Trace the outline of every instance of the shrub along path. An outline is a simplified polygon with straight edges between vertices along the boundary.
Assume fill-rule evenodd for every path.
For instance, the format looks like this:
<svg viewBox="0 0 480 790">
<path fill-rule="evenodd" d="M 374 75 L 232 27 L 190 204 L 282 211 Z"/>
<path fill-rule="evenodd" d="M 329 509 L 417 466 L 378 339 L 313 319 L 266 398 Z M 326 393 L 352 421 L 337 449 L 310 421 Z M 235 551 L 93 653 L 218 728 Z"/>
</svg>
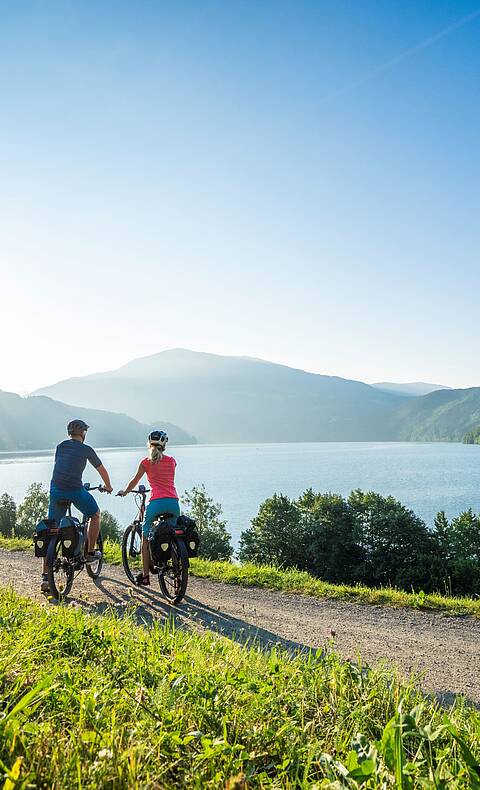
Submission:
<svg viewBox="0 0 480 790">
<path fill-rule="evenodd" d="M 480 620 L 470 617 L 450 617 L 442 613 L 313 599 L 309 597 L 219 583 L 194 577 L 190 578 L 187 598 L 177 607 L 172 607 L 162 598 L 157 584 L 146 590 L 131 587 L 121 568 L 107 565 L 96 585 L 84 572 L 76 578 L 69 602 L 99 613 L 110 607 L 122 612 L 135 606 L 138 622 L 174 617 L 177 625 L 217 631 L 239 642 L 256 642 L 268 647 L 278 644 L 290 650 L 313 647 L 318 648 L 331 643 L 343 657 L 374 664 L 383 661 L 398 668 L 402 675 L 419 672 L 419 684 L 427 691 L 434 692 L 446 703 L 451 702 L 453 695 L 462 694 L 480 706 Z M 45 601 L 39 590 L 40 562 L 26 552 L 0 551 L 0 578 L 3 584 L 11 584 L 18 593 Z"/>
</svg>

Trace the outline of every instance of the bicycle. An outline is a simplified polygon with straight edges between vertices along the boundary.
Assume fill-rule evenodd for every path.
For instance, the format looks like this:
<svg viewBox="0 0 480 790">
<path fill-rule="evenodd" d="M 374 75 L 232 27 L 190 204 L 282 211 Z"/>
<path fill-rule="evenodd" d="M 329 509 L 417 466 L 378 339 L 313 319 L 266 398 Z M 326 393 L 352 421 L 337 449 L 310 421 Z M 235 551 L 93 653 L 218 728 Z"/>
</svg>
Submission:
<svg viewBox="0 0 480 790">
<path fill-rule="evenodd" d="M 68 534 L 58 525 L 49 527 L 47 532 L 48 546 L 46 557 L 47 574 L 51 596 L 58 600 L 67 596 L 71 590 L 75 576 L 75 572 L 79 573 L 85 566 L 89 576 L 93 579 L 99 578 L 103 565 L 103 538 L 100 530 L 97 539 L 95 549 L 101 553 L 100 559 L 93 563 L 87 563 L 88 543 L 88 527 L 91 517 L 84 516 L 81 523 L 77 526 L 72 524 L 73 533 L 69 530 Z M 75 539 L 81 539 L 82 535 L 78 535 L 78 526 L 83 534 L 83 552 L 72 555 L 72 549 Z M 71 508 L 73 503 L 69 500 L 59 500 L 58 505 L 67 505 L 67 516 L 72 519 Z M 83 486 L 90 491 L 104 492 L 105 488 L 101 485 L 92 488 L 88 483 Z"/>
<path fill-rule="evenodd" d="M 162 594 L 176 605 L 180 602 L 185 594 L 188 582 L 189 560 L 186 542 L 186 530 L 181 527 L 172 527 L 166 522 L 172 517 L 173 513 L 163 513 L 153 521 L 152 530 L 157 524 L 161 526 L 168 538 L 168 553 L 165 549 L 165 559 L 157 564 L 152 554 L 149 541 L 149 548 L 151 567 L 151 572 L 158 575 L 159 584 Z M 136 575 L 142 572 L 142 558 L 141 554 L 142 536 L 142 526 L 144 518 L 146 503 L 146 495 L 151 490 L 141 485 L 136 489 L 131 491 L 135 496 L 135 500 L 138 510 L 138 516 L 125 530 L 122 540 L 122 560 L 124 569 L 128 579 L 136 585 Z"/>
</svg>

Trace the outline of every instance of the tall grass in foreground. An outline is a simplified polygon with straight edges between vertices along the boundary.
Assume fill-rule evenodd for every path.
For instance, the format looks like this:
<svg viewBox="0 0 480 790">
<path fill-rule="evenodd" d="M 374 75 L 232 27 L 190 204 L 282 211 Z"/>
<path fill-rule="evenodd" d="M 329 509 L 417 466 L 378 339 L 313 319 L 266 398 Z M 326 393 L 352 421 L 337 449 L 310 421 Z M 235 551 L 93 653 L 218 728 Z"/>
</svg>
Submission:
<svg viewBox="0 0 480 790">
<path fill-rule="evenodd" d="M 147 629 L 134 625 L 133 612 L 120 619 L 112 614 L 93 616 L 70 606 L 41 606 L 0 588 L 0 773 L 8 790 L 30 786 L 54 788 L 202 788 L 240 787 L 382 788 L 479 788 L 480 715 L 460 702 L 446 714 L 435 703 L 422 697 L 412 684 L 403 686 L 389 670 L 368 670 L 342 661 L 333 653 L 290 657 L 275 651 L 267 653 L 239 645 L 219 635 L 174 630 L 172 623 Z"/>
<path fill-rule="evenodd" d="M 327 598 L 365 604 L 384 605 L 445 612 L 454 615 L 471 615 L 480 618 L 480 598 L 444 596 L 439 593 L 407 592 L 390 587 L 374 588 L 358 585 L 333 584 L 314 577 L 306 572 L 293 569 L 283 569 L 273 566 L 259 566 L 251 563 L 235 564 L 230 562 L 212 561 L 198 558 L 191 560 L 190 570 L 192 575 L 230 584 L 259 587 L 272 590 L 306 595 L 320 599 Z M 29 539 L 15 538 L 4 538 L 0 536 L 0 549 L 24 551 L 32 551 L 32 543 Z M 105 543 L 105 558 L 108 563 L 116 565 L 121 564 L 121 546 L 107 539 Z"/>
</svg>

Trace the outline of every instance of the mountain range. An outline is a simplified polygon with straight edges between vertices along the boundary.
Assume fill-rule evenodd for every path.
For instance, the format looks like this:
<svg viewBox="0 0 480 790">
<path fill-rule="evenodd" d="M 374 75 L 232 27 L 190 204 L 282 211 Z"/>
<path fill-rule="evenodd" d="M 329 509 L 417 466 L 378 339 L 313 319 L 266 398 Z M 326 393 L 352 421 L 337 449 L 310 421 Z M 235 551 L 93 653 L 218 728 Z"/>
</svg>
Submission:
<svg viewBox="0 0 480 790">
<path fill-rule="evenodd" d="M 122 412 L 144 422 L 150 422 L 160 414 L 204 442 L 253 442 L 391 439 L 392 412 L 399 403 L 399 397 L 383 392 L 361 382 L 314 374 L 256 359 L 220 356 L 178 349 L 135 360 L 116 370 L 68 380 L 38 391 L 64 402 Z"/>
<path fill-rule="evenodd" d="M 37 393 L 81 406 L 125 413 L 143 423 L 150 423 L 162 416 L 202 442 L 249 442 L 304 441 L 461 440 L 464 434 L 480 423 L 480 387 L 466 390 L 439 389 L 440 385 L 418 382 L 407 385 L 383 383 L 374 386 L 348 379 L 317 374 L 253 358 L 224 356 L 179 349 L 173 349 L 137 359 L 115 370 L 66 380 L 42 389 Z M 420 389 L 428 394 L 415 394 Z"/>
<path fill-rule="evenodd" d="M 80 416 L 92 425 L 88 441 L 97 446 L 123 446 L 142 445 L 153 425 L 167 429 L 172 444 L 200 442 L 208 443 L 318 441 L 460 441 L 467 432 L 474 430 L 480 425 L 480 388 L 450 389 L 427 383 L 396 384 L 387 382 L 372 385 L 338 377 L 321 375 L 253 358 L 223 356 L 180 349 L 174 349 L 134 360 L 115 370 L 65 380 L 41 389 L 26 398 L 0 391 L 0 450 L 25 450 L 53 447 L 64 433 L 66 423 L 74 416 Z"/>
<path fill-rule="evenodd" d="M 152 429 L 152 425 L 142 424 L 126 415 L 68 405 L 44 396 L 23 398 L 16 394 L 0 391 L 0 451 L 35 450 L 53 448 L 65 435 L 66 424 L 74 417 L 79 417 L 85 420 L 91 427 L 88 434 L 88 442 L 97 447 L 139 446 L 146 444 L 146 438 Z M 162 421 L 164 428 L 168 433 L 172 444 L 195 443 L 195 438 L 188 435 L 178 427 Z"/>
</svg>

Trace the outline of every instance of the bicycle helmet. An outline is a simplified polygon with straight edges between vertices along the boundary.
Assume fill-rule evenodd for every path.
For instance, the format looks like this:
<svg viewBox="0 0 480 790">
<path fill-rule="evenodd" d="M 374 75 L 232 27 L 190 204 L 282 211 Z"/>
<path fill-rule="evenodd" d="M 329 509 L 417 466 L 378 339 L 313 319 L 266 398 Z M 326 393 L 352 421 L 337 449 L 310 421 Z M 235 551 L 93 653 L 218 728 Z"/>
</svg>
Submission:
<svg viewBox="0 0 480 790">
<path fill-rule="evenodd" d="M 164 431 L 158 430 L 154 430 L 149 434 L 148 439 L 149 443 L 162 445 L 165 446 L 168 441 L 168 435 Z"/>
<path fill-rule="evenodd" d="M 74 435 L 78 435 L 81 431 L 88 430 L 90 426 L 86 424 L 83 420 L 79 419 L 74 419 L 68 423 L 67 428 L 67 432 L 70 436 Z"/>
</svg>

